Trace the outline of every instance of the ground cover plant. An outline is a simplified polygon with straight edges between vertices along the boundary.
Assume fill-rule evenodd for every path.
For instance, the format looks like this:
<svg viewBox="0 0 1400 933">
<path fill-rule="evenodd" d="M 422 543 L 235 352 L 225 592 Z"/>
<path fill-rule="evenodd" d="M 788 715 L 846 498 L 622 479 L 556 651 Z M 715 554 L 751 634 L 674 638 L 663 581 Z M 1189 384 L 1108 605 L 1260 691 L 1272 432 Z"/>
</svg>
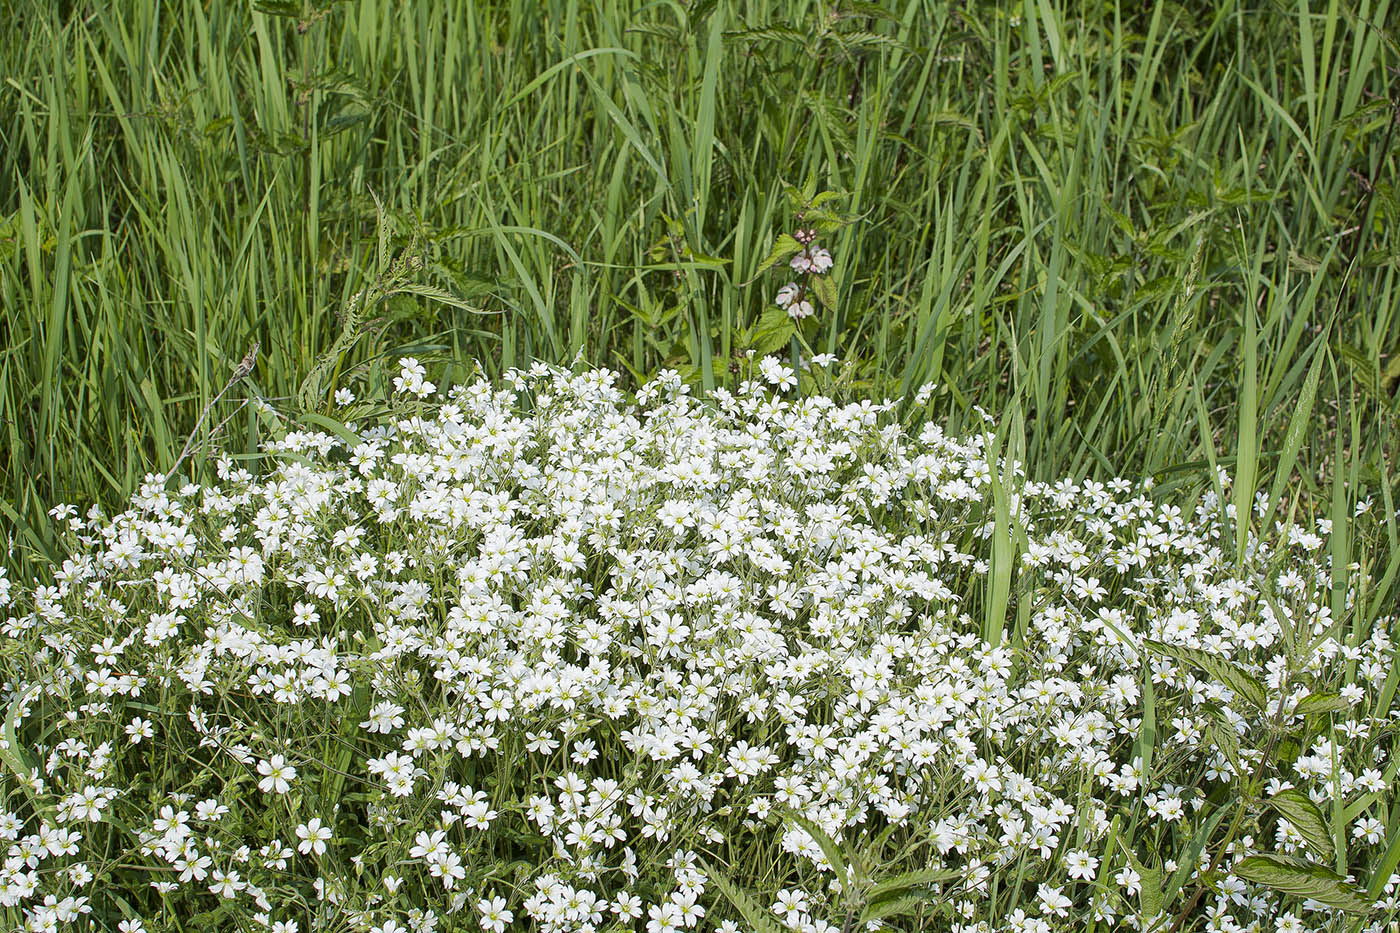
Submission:
<svg viewBox="0 0 1400 933">
<path fill-rule="evenodd" d="M 895 404 L 840 399 L 840 363 L 810 361 L 820 393 L 800 394 L 796 373 L 775 358 L 751 359 L 737 388 L 697 401 L 677 373 L 665 371 L 631 397 L 607 369 L 534 367 L 447 388 L 406 357 L 386 398 L 365 386 L 341 394 L 342 420 L 257 406 L 272 438 L 251 462 L 215 452 L 216 479 L 204 485 L 150 474 L 123 512 L 51 510 L 68 555 L 47 585 L 1 582 L 4 684 L 1 907 L 9 928 L 156 930 L 550 931 L 1157 930 L 1385 930 L 1400 916 L 1396 735 L 1400 725 L 1393 603 L 1375 601 L 1385 537 L 1370 497 L 1320 516 L 1216 473 L 1200 498 L 1125 479 L 1039 482 L 1024 475 L 1016 429 L 987 415 L 979 432 L 955 438 L 933 419 L 901 421 Z"/>
<path fill-rule="evenodd" d="M 235 405 L 253 394 L 325 405 L 349 372 L 399 350 L 429 361 L 479 360 L 491 375 L 536 359 L 567 364 L 579 351 L 632 386 L 673 367 L 697 388 L 736 386 L 746 349 L 793 355 L 768 316 L 788 279 L 785 264 L 758 271 L 780 241 L 814 225 L 786 191 L 838 194 L 821 205 L 843 222 L 820 237 L 831 258 L 827 298 L 812 293 L 800 353 L 848 359 L 868 398 L 903 398 L 925 381 L 937 382 L 949 431 L 979 430 L 973 407 L 1026 413 L 1028 469 L 1038 478 L 1155 474 L 1165 484 L 1206 476 L 1209 456 L 1272 468 L 1315 352 L 1328 355 L 1292 483 L 1326 500 L 1337 429 L 1348 467 L 1379 488 L 1394 457 L 1397 362 L 1396 14 L 1387 0 L 1320 2 L 694 2 L 213 0 L 193 3 L 16 0 L 0 8 L 0 171 L 0 506 L 16 538 L 6 562 L 23 578 L 32 552 L 62 558 L 45 513 L 58 500 L 121 507 L 147 472 L 169 473 L 192 426 L 251 344 L 262 345 L 255 370 L 205 423 L 186 467 L 211 480 L 210 435 L 233 454 L 257 449 L 257 417 Z"/>
</svg>

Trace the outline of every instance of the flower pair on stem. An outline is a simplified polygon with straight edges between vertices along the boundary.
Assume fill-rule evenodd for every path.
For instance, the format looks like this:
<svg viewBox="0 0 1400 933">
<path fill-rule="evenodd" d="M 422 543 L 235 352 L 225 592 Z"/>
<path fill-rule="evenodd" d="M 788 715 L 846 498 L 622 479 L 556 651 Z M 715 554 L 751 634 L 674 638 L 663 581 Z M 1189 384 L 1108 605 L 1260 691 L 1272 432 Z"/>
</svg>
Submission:
<svg viewBox="0 0 1400 933">
<path fill-rule="evenodd" d="M 789 265 L 794 271 L 808 277 L 802 282 L 789 282 L 780 288 L 775 298 L 776 304 L 795 320 L 800 320 L 814 314 L 814 307 L 810 298 L 812 287 L 812 277 L 823 275 L 832 268 L 833 260 L 828 250 L 815 244 L 817 233 L 815 229 L 808 228 L 796 232 L 792 238 L 802 245 L 800 251 L 790 258 Z"/>
</svg>

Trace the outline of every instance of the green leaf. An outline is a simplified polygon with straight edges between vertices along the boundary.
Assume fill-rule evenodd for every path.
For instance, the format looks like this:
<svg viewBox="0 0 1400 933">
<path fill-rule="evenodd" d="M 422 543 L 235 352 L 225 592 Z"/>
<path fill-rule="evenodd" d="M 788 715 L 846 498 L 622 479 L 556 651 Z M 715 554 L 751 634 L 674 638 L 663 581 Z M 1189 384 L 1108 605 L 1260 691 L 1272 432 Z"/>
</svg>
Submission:
<svg viewBox="0 0 1400 933">
<path fill-rule="evenodd" d="M 837 304 L 837 288 L 833 279 L 825 275 L 821 275 L 811 278 L 811 288 L 825 308 L 835 311 Z"/>
<path fill-rule="evenodd" d="M 1366 915 L 1374 912 L 1374 904 L 1361 889 L 1335 873 L 1315 864 L 1274 855 L 1256 855 L 1245 858 L 1234 867 L 1233 874 L 1247 881 L 1263 885 L 1288 894 L 1311 899 L 1346 912 Z"/>
<path fill-rule="evenodd" d="M 292 18 L 300 18 L 303 12 L 300 4 L 287 0 L 258 0 L 253 5 L 253 11 L 267 15 Z"/>
<path fill-rule="evenodd" d="M 873 902 L 885 898 L 900 896 L 913 888 L 925 886 L 958 879 L 964 876 L 964 872 L 956 869 L 921 869 L 899 874 L 876 884 L 867 894 L 868 899 Z"/>
<path fill-rule="evenodd" d="M 789 808 L 788 817 L 817 842 L 826 858 L 836 872 L 836 877 L 843 886 L 847 884 L 849 880 L 847 861 L 842 852 L 841 846 L 814 821 L 798 811 Z"/>
<path fill-rule="evenodd" d="M 750 347 L 757 356 L 761 357 L 787 345 L 797 330 L 796 322 L 781 308 L 771 308 L 766 311 L 755 327 L 750 339 Z"/>
<path fill-rule="evenodd" d="M 697 856 L 697 862 L 706 875 L 744 918 L 747 924 L 757 933 L 786 933 L 783 929 L 756 900 L 707 863 L 703 858 Z"/>
<path fill-rule="evenodd" d="M 1208 732 L 1208 741 L 1223 754 L 1237 775 L 1242 775 L 1247 772 L 1240 755 L 1239 736 L 1234 727 L 1225 716 L 1223 710 L 1216 707 L 1209 710 L 1210 714 L 1214 720 Z"/>
<path fill-rule="evenodd" d="M 340 421 L 315 412 L 303 412 L 297 415 L 297 420 L 320 428 L 325 431 L 336 435 L 345 445 L 347 450 L 351 450 L 362 443 L 363 439 Z"/>
<path fill-rule="evenodd" d="M 28 783 L 29 778 L 35 767 L 24 754 L 16 734 L 16 726 L 18 722 L 20 709 L 25 698 L 22 692 L 10 705 L 6 712 L 5 722 L 0 727 L 0 733 L 3 737 L 6 747 L 0 750 L 0 762 L 17 777 L 31 803 L 37 805 L 37 800 Z"/>
<path fill-rule="evenodd" d="M 1309 695 L 1299 700 L 1294 710 L 1294 714 L 1302 716 L 1323 713 L 1342 712 L 1351 709 L 1351 704 L 1337 694 L 1325 693 Z"/>
<path fill-rule="evenodd" d="M 928 899 L 924 895 L 910 895 L 909 896 L 890 898 L 870 905 L 860 914 L 859 923 L 864 925 L 874 920 L 894 916 L 906 916 L 912 913 Z"/>
<path fill-rule="evenodd" d="M 1335 854 L 1331 833 L 1319 808 L 1305 793 L 1297 790 L 1285 790 L 1267 800 L 1268 804 L 1290 823 L 1303 837 L 1314 854 L 1324 861 L 1332 861 Z"/>
<path fill-rule="evenodd" d="M 1226 813 L 1231 811 L 1226 807 L 1220 807 L 1212 814 L 1195 833 L 1187 847 L 1176 859 L 1178 867 L 1169 878 L 1162 894 L 1162 904 L 1169 904 L 1191 875 L 1197 869 L 1201 852 Z"/>
<path fill-rule="evenodd" d="M 1161 911 L 1164 898 L 1161 883 L 1161 868 L 1150 868 L 1141 862 L 1132 851 L 1128 849 L 1127 856 L 1134 870 L 1140 877 L 1140 905 L 1141 915 L 1146 918 L 1156 917 Z"/>
<path fill-rule="evenodd" d="M 781 234 L 775 241 L 773 247 L 755 272 L 755 277 L 766 271 L 777 263 L 790 257 L 801 250 L 802 246 L 795 238 L 788 234 Z"/>
<path fill-rule="evenodd" d="M 1159 653 L 1198 668 L 1229 689 L 1237 696 L 1263 711 L 1267 704 L 1267 694 L 1263 683 L 1224 658 L 1207 651 L 1146 639 L 1146 646 Z"/>
</svg>

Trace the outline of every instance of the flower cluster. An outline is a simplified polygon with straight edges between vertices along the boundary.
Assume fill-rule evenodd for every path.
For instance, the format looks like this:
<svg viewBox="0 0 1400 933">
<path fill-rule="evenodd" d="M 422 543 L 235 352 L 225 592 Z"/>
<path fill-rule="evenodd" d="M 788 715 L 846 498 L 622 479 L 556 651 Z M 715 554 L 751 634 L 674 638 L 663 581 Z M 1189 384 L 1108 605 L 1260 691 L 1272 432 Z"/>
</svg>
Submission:
<svg viewBox="0 0 1400 933">
<path fill-rule="evenodd" d="M 803 248 L 790 258 L 789 265 L 796 272 L 810 276 L 823 275 L 831 269 L 833 262 L 831 255 L 826 249 L 815 245 L 816 232 L 813 228 L 796 231 L 793 237 Z M 775 299 L 776 304 L 797 321 L 814 314 L 814 307 L 810 299 L 811 285 L 791 282 L 779 289 Z"/>
<path fill-rule="evenodd" d="M 699 402 L 667 371 L 629 397 L 608 371 L 566 372 L 541 365 L 439 393 L 417 361 L 404 360 L 391 415 L 330 434 L 285 423 L 258 473 L 221 456 L 215 483 L 168 488 L 151 476 L 121 515 L 61 513 L 71 552 L 48 582 L 0 586 L 5 638 L 1 906 L 32 932 L 79 920 L 132 933 L 182 928 L 175 918 L 245 918 L 276 933 L 337 927 L 367 933 L 520 928 L 549 932 L 749 930 L 701 864 L 719 865 L 792 931 L 839 931 L 841 878 L 796 813 L 890 870 L 946 869 L 916 913 L 887 919 L 889 928 L 996 932 L 1165 927 L 1163 887 L 1203 892 L 1191 928 L 1225 932 L 1341 929 L 1333 905 L 1267 888 L 1234 872 L 1253 853 L 1318 858 L 1316 834 L 1263 805 L 1246 811 L 1230 846 L 1205 845 L 1246 779 L 1265 768 L 1271 796 L 1298 792 L 1338 820 L 1331 862 L 1371 885 L 1395 806 L 1395 618 L 1363 624 L 1364 569 L 1330 567 L 1329 523 L 1279 524 L 1236 557 L 1230 511 L 1211 493 L 1180 503 L 1127 480 L 1038 482 L 989 454 L 988 440 L 894 422 L 891 404 L 786 398 L 755 381 Z M 1180 657 L 1203 651 L 1262 683 L 1270 699 L 1259 705 Z M 989 593 L 997 574 L 1011 575 L 1002 639 L 988 638 Z M 1376 881 L 1381 909 L 1395 914 L 1398 876 Z M 791 370 L 766 361 L 767 384 L 790 386 Z M 1294 727 L 1303 740 L 1283 755 L 1277 736 Z"/>
</svg>

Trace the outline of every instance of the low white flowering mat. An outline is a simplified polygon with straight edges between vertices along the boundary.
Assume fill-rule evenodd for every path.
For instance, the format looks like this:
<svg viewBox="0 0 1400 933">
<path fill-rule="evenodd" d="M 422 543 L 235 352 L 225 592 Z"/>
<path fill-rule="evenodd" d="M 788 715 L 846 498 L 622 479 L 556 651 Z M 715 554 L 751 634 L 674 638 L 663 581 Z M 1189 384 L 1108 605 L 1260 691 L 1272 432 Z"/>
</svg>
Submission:
<svg viewBox="0 0 1400 933">
<path fill-rule="evenodd" d="M 285 432 L 251 472 L 222 456 L 216 485 L 169 488 L 152 478 L 120 516 L 81 518 L 60 507 L 73 552 L 48 584 L 0 584 L 5 612 L 1 908 L 7 929 L 360 931 L 853 930 L 1386 930 L 1397 914 L 1395 618 L 1363 619 L 1361 567 L 1331 568 L 1326 522 L 1276 523 L 1236 556 L 1236 529 L 1213 492 L 1197 503 L 1164 501 L 1129 481 L 1033 483 L 987 452 L 984 438 L 952 439 L 932 423 L 910 436 L 881 405 L 783 398 L 756 382 L 702 405 L 669 373 L 628 398 L 607 371 L 530 370 L 440 393 L 417 362 L 405 359 L 389 414 L 370 423 Z M 781 394 L 793 373 L 769 360 L 761 372 Z"/>
</svg>

